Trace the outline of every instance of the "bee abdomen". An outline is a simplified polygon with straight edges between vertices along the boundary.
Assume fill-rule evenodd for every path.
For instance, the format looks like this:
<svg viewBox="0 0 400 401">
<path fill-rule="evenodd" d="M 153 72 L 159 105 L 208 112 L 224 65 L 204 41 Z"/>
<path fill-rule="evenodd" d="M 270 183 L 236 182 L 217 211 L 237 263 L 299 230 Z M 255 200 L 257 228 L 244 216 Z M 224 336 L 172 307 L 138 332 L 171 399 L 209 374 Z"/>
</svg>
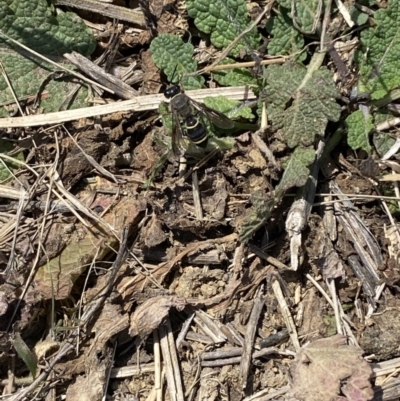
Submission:
<svg viewBox="0 0 400 401">
<path fill-rule="evenodd" d="M 208 136 L 206 128 L 197 118 L 193 116 L 189 116 L 186 120 L 186 129 L 188 138 L 195 144 L 198 146 L 202 147 L 206 147 L 207 143 Z"/>
</svg>

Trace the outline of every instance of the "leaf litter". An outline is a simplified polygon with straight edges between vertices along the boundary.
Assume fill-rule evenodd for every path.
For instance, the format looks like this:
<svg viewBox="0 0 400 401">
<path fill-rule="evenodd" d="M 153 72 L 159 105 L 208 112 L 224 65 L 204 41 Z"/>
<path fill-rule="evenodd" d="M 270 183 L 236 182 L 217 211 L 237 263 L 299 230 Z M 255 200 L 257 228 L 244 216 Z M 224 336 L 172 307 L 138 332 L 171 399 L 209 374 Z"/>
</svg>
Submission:
<svg viewBox="0 0 400 401">
<path fill-rule="evenodd" d="M 297 2 L 282 0 L 250 5 L 242 0 L 139 2 L 140 10 L 89 2 L 82 7 L 72 0 L 56 1 L 59 14 L 43 0 L 29 1 L 33 20 L 18 18 L 24 4 L 0 0 L 1 32 L 46 57 L 74 51 L 93 58 L 67 66 L 98 81 L 98 86 L 76 74 L 59 77 L 38 55 L 29 56 L 3 35 L 2 116 L 43 114 L 63 108 L 71 111 L 63 126 L 28 125 L 2 130 L 1 199 L 0 368 L 3 397 L 10 400 L 38 399 L 239 400 L 392 400 L 399 398 L 399 319 L 398 219 L 396 130 L 398 109 L 395 65 L 400 17 L 396 1 L 347 3 L 311 0 Z M 257 105 L 217 96 L 205 100 L 206 105 L 232 118 L 236 128 L 222 131 L 192 110 L 197 122 L 207 127 L 208 140 L 203 149 L 186 139 L 185 161 L 171 155 L 171 118 L 168 104 L 149 107 L 79 118 L 73 111 L 93 102 L 107 106 L 137 94 L 138 105 L 154 104 L 156 93 L 177 82 L 185 91 L 207 87 L 242 87 L 244 101 L 250 90 L 258 97 Z M 44 44 L 38 38 L 38 25 L 53 31 L 52 40 Z M 18 116 L 0 119 L 1 127 L 12 127 Z M 73 95 L 72 87 L 88 89 L 85 99 Z M 19 76 L 15 75 L 13 60 L 19 60 Z M 120 14 L 119 23 L 109 18 Z M 195 75 L 200 68 L 207 74 Z"/>
</svg>

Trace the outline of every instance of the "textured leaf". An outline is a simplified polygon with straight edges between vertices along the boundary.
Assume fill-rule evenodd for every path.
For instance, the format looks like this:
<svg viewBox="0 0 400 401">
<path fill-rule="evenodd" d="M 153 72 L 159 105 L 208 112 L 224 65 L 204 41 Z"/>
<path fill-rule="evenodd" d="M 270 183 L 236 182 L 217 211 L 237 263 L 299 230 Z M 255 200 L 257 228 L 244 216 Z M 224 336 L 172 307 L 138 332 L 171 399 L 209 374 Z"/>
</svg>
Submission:
<svg viewBox="0 0 400 401">
<path fill-rule="evenodd" d="M 310 173 L 309 166 L 314 161 L 315 157 L 315 150 L 298 147 L 293 153 L 285 170 L 281 180 L 279 184 L 276 188 L 276 192 L 279 196 L 289 189 L 293 187 L 299 187 L 303 186 L 306 182 Z"/>
<path fill-rule="evenodd" d="M 249 69 L 241 68 L 236 68 L 229 70 L 222 70 L 213 72 L 212 75 L 213 79 L 221 85 L 226 86 L 233 86 L 257 84 L 257 79 L 254 77 Z M 219 65 L 234 63 L 235 61 L 226 57 Z"/>
<path fill-rule="evenodd" d="M 282 128 L 282 134 L 288 146 L 294 148 L 300 144 L 307 146 L 313 144 L 316 135 L 323 136 L 328 120 L 337 122 L 340 117 L 340 107 L 335 100 L 339 95 L 333 80 L 332 73 L 325 68 L 317 69 L 304 83 L 303 80 L 306 75 L 306 69 L 298 64 L 286 63 L 282 66 L 274 65 L 269 66 L 266 71 L 267 84 L 262 99 L 267 101 L 269 119 L 276 128 Z"/>
<path fill-rule="evenodd" d="M 360 110 L 354 112 L 347 117 L 346 122 L 348 129 L 348 144 L 354 151 L 360 148 L 370 153 L 371 149 L 369 142 L 369 133 L 374 129 L 374 125 L 372 122 L 372 118 L 371 114 L 366 117 L 362 111 Z"/>
<path fill-rule="evenodd" d="M 194 23 L 198 29 L 208 34 L 211 34 L 210 38 L 213 45 L 220 48 L 225 48 L 243 31 L 251 24 L 250 16 L 247 11 L 245 0 L 187 0 L 186 3 L 189 16 L 194 19 Z M 258 48 L 260 41 L 260 37 L 255 27 L 250 33 L 247 33 L 245 37 L 254 50 Z M 242 39 L 234 48 L 230 54 L 238 56 L 240 52 L 248 51 L 245 43 Z"/>
<path fill-rule="evenodd" d="M 246 119 L 253 119 L 254 117 L 252 110 L 248 107 L 240 107 L 241 102 L 234 100 L 228 99 L 223 96 L 217 96 L 213 97 L 208 97 L 204 99 L 204 102 L 207 106 L 225 114 L 226 115 L 231 118 L 234 119 L 242 117 Z"/>
<path fill-rule="evenodd" d="M 252 205 L 251 209 L 247 212 L 242 224 L 240 231 L 239 236 L 240 241 L 244 242 L 248 241 L 251 237 L 266 221 L 270 215 L 275 205 L 275 200 L 271 198 L 267 199 L 263 194 L 259 193 L 255 193 L 252 199 Z"/>
<path fill-rule="evenodd" d="M 96 43 L 94 38 L 90 31 L 76 15 L 71 13 L 63 13 L 56 15 L 53 10 L 49 8 L 46 0 L 20 1 L 0 0 L 0 29 L 9 36 L 38 52 L 46 56 L 60 56 L 66 52 L 76 51 L 88 55 L 95 49 Z M 45 112 L 58 110 L 76 84 L 71 83 L 69 79 L 57 80 L 51 78 L 51 73 L 55 71 L 55 67 L 28 53 L 20 50 L 15 51 L 15 46 L 0 35 L 0 58 L 9 79 L 18 98 L 34 97 L 43 83 L 49 81 L 42 89 L 48 93 L 40 103 L 40 107 Z M 14 103 L 14 99 L 3 76 L 0 74 L 0 103 Z M 86 104 L 87 91 L 80 90 L 73 103 L 67 104 L 65 108 L 81 107 Z M 8 112 L 3 106 L 0 110 L 0 116 L 8 116 Z M 62 63 L 68 68 L 74 68 L 64 61 Z"/>
<path fill-rule="evenodd" d="M 162 69 L 167 76 L 169 82 L 174 83 L 181 82 L 185 89 L 197 89 L 202 87 L 204 83 L 204 79 L 199 76 L 185 76 L 185 74 L 192 73 L 197 71 L 197 63 L 193 56 L 194 47 L 189 43 L 184 43 L 181 38 L 175 35 L 167 34 L 162 34 L 154 39 L 150 46 L 154 61 L 158 68 Z"/>
<path fill-rule="evenodd" d="M 338 400 L 343 401 L 366 401 L 373 399 L 373 392 L 371 384 L 369 380 L 373 371 L 370 366 L 362 357 L 362 351 L 358 348 L 346 344 L 346 338 L 340 334 L 334 336 L 317 340 L 305 346 L 297 353 L 296 358 L 291 367 L 293 395 L 297 398 L 309 401 L 327 401 Z"/>
<path fill-rule="evenodd" d="M 376 26 L 366 29 L 361 32 L 361 47 L 360 51 L 356 53 L 356 60 L 360 67 L 360 85 L 359 92 L 369 92 L 372 99 L 379 99 L 383 97 L 391 90 L 400 85 L 400 75 L 398 71 L 398 62 L 400 55 L 400 2 L 395 0 L 390 0 L 387 8 L 382 8 L 375 12 L 374 17 Z"/>
<path fill-rule="evenodd" d="M 93 225 L 90 230 L 77 226 L 71 234 L 69 243 L 62 251 L 59 255 L 50 260 L 44 265 L 40 266 L 35 276 L 34 285 L 35 291 L 39 291 L 45 299 L 63 299 L 69 296 L 71 290 L 75 282 L 93 260 L 100 260 L 117 244 L 118 240 L 111 232 L 105 232 L 104 226 Z M 114 230 L 118 232 L 124 227 L 129 227 L 136 222 L 145 207 L 144 203 L 131 199 L 126 199 L 113 206 L 103 218 L 106 223 L 113 226 Z M 107 199 L 101 207 L 109 207 L 112 201 Z"/>
<path fill-rule="evenodd" d="M 0 0 L 0 29 L 9 36 L 27 46 L 42 54 L 61 56 L 66 52 L 70 52 L 73 50 L 85 55 L 89 55 L 95 50 L 96 42 L 90 31 L 79 17 L 72 13 L 61 13 L 57 15 L 54 9 L 49 7 L 47 0 Z M 0 46 L 6 44 L 7 40 L 0 38 Z"/>
<path fill-rule="evenodd" d="M 281 13 L 269 19 L 267 23 L 266 28 L 271 35 L 273 35 L 273 39 L 268 44 L 269 55 L 283 55 L 295 53 L 304 47 L 304 38 L 293 26 L 292 21 L 288 15 L 287 10 L 281 7 Z M 298 60 L 303 61 L 306 57 L 306 53 L 304 52 L 299 55 Z"/>
<path fill-rule="evenodd" d="M 20 165 L 19 163 L 10 161 L 8 160 L 4 159 L 0 160 L 0 181 L 3 182 L 12 175 L 9 173 L 17 169 Z M 9 152 L 13 150 L 15 146 L 9 142 L 0 139 L 0 153 L 5 153 Z M 22 160 L 24 159 L 23 152 L 19 153 L 15 155 L 14 153 L 13 158 L 14 158 L 18 160 Z"/>
<path fill-rule="evenodd" d="M 349 11 L 352 21 L 354 21 L 358 26 L 363 25 L 367 23 L 369 17 L 368 14 L 361 12 L 359 9 L 352 5 Z"/>
<path fill-rule="evenodd" d="M 392 136 L 385 132 L 375 132 L 373 135 L 373 143 L 376 150 L 379 156 L 380 157 L 381 157 L 388 152 L 395 143 L 396 139 L 392 137 Z M 400 153 L 398 152 L 392 156 L 399 161 L 400 158 Z"/>
<path fill-rule="evenodd" d="M 289 10 L 292 16 L 292 3 L 294 7 L 293 16 L 297 24 L 304 32 L 311 33 L 313 29 L 314 22 L 317 17 L 321 18 L 324 14 L 325 7 L 327 3 L 327 0 L 323 0 L 321 10 L 318 10 L 319 6 L 320 0 L 279 0 L 278 3 L 283 7 Z"/>
</svg>

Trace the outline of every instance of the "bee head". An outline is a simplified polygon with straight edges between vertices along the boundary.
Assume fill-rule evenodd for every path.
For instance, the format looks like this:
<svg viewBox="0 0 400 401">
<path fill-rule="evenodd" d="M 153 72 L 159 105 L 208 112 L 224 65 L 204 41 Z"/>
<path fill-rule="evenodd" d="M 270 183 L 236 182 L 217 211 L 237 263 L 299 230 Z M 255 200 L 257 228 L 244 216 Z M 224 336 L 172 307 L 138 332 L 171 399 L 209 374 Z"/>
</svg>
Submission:
<svg viewBox="0 0 400 401">
<path fill-rule="evenodd" d="M 177 95 L 182 92 L 182 91 L 179 85 L 174 85 L 168 88 L 164 91 L 164 95 L 167 99 L 171 99 Z"/>
</svg>

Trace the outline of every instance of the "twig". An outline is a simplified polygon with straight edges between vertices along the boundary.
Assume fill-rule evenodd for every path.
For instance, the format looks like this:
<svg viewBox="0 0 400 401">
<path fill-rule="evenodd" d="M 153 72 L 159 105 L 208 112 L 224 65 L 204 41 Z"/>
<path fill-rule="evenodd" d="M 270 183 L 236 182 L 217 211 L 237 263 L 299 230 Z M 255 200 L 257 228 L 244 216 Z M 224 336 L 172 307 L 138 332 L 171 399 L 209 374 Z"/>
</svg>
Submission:
<svg viewBox="0 0 400 401">
<path fill-rule="evenodd" d="M 198 180 L 197 170 L 194 170 L 192 174 L 192 186 L 193 198 L 195 210 L 196 219 L 199 220 L 203 220 L 203 213 L 202 209 L 200 193 L 199 189 Z"/>
<path fill-rule="evenodd" d="M 272 288 L 279 304 L 282 314 L 292 342 L 295 349 L 297 352 L 300 348 L 300 346 L 295 326 L 293 319 L 290 313 L 289 308 L 284 297 L 278 280 L 272 280 Z"/>
<path fill-rule="evenodd" d="M 241 385 L 242 389 L 245 389 L 247 385 L 247 379 L 249 375 L 249 371 L 251 363 L 253 345 L 257 327 L 260 316 L 264 305 L 263 292 L 263 286 L 259 290 L 255 300 L 247 326 L 244 342 L 243 352 L 241 360 L 240 369 Z"/>
<path fill-rule="evenodd" d="M 80 9 L 91 11 L 108 17 L 117 19 L 132 23 L 144 28 L 146 27 L 145 19 L 142 13 L 134 10 L 132 10 L 126 7 L 122 7 L 111 4 L 107 4 L 100 2 L 97 0 L 56 0 L 55 3 L 57 5 L 63 5 Z"/>
<path fill-rule="evenodd" d="M 187 318 L 182 326 L 181 330 L 176 340 L 176 348 L 179 349 L 179 347 L 182 341 L 184 340 L 189 329 L 194 317 L 195 317 L 195 313 L 193 311 Z"/>
<path fill-rule="evenodd" d="M 164 94 L 151 95 L 141 96 L 131 99 L 119 102 L 73 110 L 67 110 L 58 112 L 21 117 L 5 118 L 0 118 L 0 128 L 11 128 L 41 126 L 57 124 L 84 118 L 100 116 L 117 112 L 126 112 L 141 111 L 156 110 L 161 102 L 165 101 Z M 195 100 L 202 101 L 207 97 L 212 97 L 221 95 L 233 100 L 254 100 L 256 97 L 252 91 L 246 86 L 231 87 L 185 91 L 186 94 Z"/>
<path fill-rule="evenodd" d="M 166 322 L 168 337 L 168 344 L 172 363 L 174 372 L 175 382 L 177 390 L 177 401 L 184 401 L 184 396 L 182 383 L 181 376 L 176 349 L 175 342 L 171 325 L 169 317 Z"/>
<path fill-rule="evenodd" d="M 206 334 L 216 343 L 221 343 L 227 340 L 226 336 L 223 333 L 218 326 L 204 311 L 198 310 L 194 319 L 196 323 L 204 332 Z"/>
<path fill-rule="evenodd" d="M 335 316 L 335 318 L 337 333 L 342 334 L 343 334 L 342 326 L 341 324 L 338 305 L 338 300 L 336 294 L 336 289 L 335 282 L 333 278 L 326 278 L 326 283 L 331 293 L 333 303 L 333 307 Z"/>
</svg>

